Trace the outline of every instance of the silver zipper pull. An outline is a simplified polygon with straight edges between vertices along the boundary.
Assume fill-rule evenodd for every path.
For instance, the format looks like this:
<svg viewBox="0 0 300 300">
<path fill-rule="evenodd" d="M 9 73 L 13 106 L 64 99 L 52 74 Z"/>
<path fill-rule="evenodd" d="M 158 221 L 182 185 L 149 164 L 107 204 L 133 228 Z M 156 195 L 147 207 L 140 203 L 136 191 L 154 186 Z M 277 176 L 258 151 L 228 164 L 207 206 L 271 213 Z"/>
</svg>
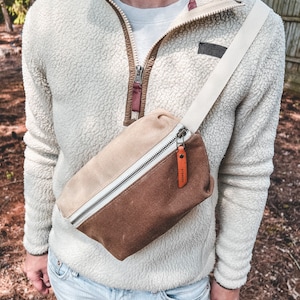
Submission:
<svg viewBox="0 0 300 300">
<path fill-rule="evenodd" d="M 176 144 L 178 149 L 178 146 L 183 145 L 181 146 L 185 147 L 185 139 L 184 139 L 188 131 L 185 127 L 184 127 L 180 129 L 177 134 L 176 139 Z"/>
<path fill-rule="evenodd" d="M 137 65 L 136 68 L 136 72 L 135 81 L 133 82 L 138 83 L 140 83 L 141 85 L 142 81 L 142 77 L 144 68 L 140 65 Z"/>
</svg>

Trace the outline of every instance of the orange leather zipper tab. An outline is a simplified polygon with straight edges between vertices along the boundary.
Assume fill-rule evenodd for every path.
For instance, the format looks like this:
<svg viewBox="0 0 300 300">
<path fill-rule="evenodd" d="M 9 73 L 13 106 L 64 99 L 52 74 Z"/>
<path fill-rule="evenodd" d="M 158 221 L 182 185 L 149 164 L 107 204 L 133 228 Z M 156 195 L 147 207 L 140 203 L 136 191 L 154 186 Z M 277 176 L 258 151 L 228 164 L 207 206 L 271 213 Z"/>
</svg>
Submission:
<svg viewBox="0 0 300 300">
<path fill-rule="evenodd" d="M 186 152 L 184 146 L 180 145 L 177 149 L 177 160 L 178 178 L 178 188 L 181 188 L 185 186 L 187 182 L 188 178 L 187 177 L 187 157 Z"/>
</svg>

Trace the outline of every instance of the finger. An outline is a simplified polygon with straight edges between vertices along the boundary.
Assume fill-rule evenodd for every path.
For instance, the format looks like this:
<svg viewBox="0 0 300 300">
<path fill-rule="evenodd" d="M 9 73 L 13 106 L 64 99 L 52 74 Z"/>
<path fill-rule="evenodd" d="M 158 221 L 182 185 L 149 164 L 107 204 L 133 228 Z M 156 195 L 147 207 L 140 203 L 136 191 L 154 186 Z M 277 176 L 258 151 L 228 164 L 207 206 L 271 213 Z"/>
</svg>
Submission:
<svg viewBox="0 0 300 300">
<path fill-rule="evenodd" d="M 37 279 L 31 279 L 32 284 L 37 291 L 42 294 L 48 294 L 49 292 L 49 287 L 46 286 L 44 282 L 41 278 Z"/>
<path fill-rule="evenodd" d="M 50 288 L 51 286 L 48 274 L 49 273 L 45 272 L 43 274 L 43 278 L 42 279 L 46 287 Z"/>
</svg>

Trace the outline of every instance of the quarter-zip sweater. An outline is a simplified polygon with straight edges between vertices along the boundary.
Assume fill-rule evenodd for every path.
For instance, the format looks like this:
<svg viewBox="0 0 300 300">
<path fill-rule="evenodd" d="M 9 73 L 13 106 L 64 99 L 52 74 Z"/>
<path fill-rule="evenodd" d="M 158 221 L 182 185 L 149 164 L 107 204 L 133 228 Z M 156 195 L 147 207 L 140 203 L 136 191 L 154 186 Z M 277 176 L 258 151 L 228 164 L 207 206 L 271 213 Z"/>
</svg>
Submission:
<svg viewBox="0 0 300 300">
<path fill-rule="evenodd" d="M 123 125 L 132 122 L 132 94 L 135 75 L 135 51 L 130 26 L 124 15 L 114 4 L 104 0 L 91 0 L 79 1 L 37 0 L 28 13 L 23 33 L 23 69 L 26 98 L 27 132 L 24 138 L 26 143 L 24 172 L 26 211 L 24 245 L 31 254 L 42 254 L 50 247 L 61 261 L 80 274 L 102 284 L 116 288 L 146 290 L 154 292 L 191 283 L 201 279 L 213 270 L 217 281 L 226 288 L 237 288 L 244 284 L 250 267 L 251 254 L 263 213 L 269 185 L 269 177 L 273 169 L 272 158 L 282 90 L 284 67 L 284 38 L 282 21 L 275 13 L 271 12 L 264 26 L 214 106 L 199 129 L 206 145 L 212 175 L 216 183 L 213 195 L 197 207 L 169 231 L 142 250 L 122 261 L 117 260 L 98 243 L 90 239 L 75 229 L 62 217 L 55 204 L 67 180 L 123 129 Z M 211 48 L 220 50 L 228 47 L 253 4 L 253 0 L 236 1 L 232 0 L 200 0 L 194 2 L 179 16 L 166 34 L 152 49 L 147 57 L 142 78 L 140 116 L 158 108 L 166 109 L 179 118 L 183 116 L 219 60 L 218 55 Z M 216 214 L 220 225 L 216 239 Z"/>
</svg>

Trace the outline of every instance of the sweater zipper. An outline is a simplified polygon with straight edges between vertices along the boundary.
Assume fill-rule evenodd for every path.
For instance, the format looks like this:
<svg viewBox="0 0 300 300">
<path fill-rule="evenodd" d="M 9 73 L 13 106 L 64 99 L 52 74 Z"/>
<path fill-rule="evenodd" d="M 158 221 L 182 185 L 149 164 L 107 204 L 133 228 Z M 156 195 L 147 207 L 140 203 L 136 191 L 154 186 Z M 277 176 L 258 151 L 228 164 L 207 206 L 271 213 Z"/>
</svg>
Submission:
<svg viewBox="0 0 300 300">
<path fill-rule="evenodd" d="M 128 37 L 130 42 L 131 48 L 127 47 L 127 51 L 129 58 L 129 63 L 130 75 L 128 87 L 128 91 L 125 118 L 123 124 L 127 126 L 136 121 L 136 118 L 132 118 L 133 112 L 138 113 L 138 118 L 144 117 L 144 112 L 146 101 L 146 95 L 151 69 L 155 61 L 158 50 L 163 39 L 170 33 L 194 21 L 204 18 L 244 5 L 241 0 L 227 0 L 216 2 L 212 0 L 212 4 L 207 4 L 208 8 L 202 13 L 194 13 L 198 10 L 206 7 L 206 5 L 194 9 L 187 13 L 191 16 L 187 21 L 182 21 L 170 28 L 150 50 L 147 55 L 143 67 L 139 62 L 132 29 L 127 17 L 118 5 L 113 2 L 113 0 L 107 0 L 113 7 L 119 16 L 122 27 L 127 29 Z"/>
<path fill-rule="evenodd" d="M 137 180 L 145 174 L 159 162 L 161 161 L 175 150 L 179 148 L 184 148 L 186 142 L 192 135 L 190 131 L 186 129 L 183 125 L 179 123 L 166 137 L 133 165 L 129 168 L 115 180 L 94 196 L 69 217 L 69 221 L 77 228 L 78 227 L 89 218 L 108 204 L 116 197 L 119 195 Z M 186 183 L 186 181 L 179 180 L 178 184 L 178 188 L 182 188 Z M 183 154 L 179 151 L 178 156 L 181 160 Z M 183 172 L 181 172 L 179 177 L 181 177 Z M 184 178 L 187 175 L 183 175 Z"/>
</svg>

